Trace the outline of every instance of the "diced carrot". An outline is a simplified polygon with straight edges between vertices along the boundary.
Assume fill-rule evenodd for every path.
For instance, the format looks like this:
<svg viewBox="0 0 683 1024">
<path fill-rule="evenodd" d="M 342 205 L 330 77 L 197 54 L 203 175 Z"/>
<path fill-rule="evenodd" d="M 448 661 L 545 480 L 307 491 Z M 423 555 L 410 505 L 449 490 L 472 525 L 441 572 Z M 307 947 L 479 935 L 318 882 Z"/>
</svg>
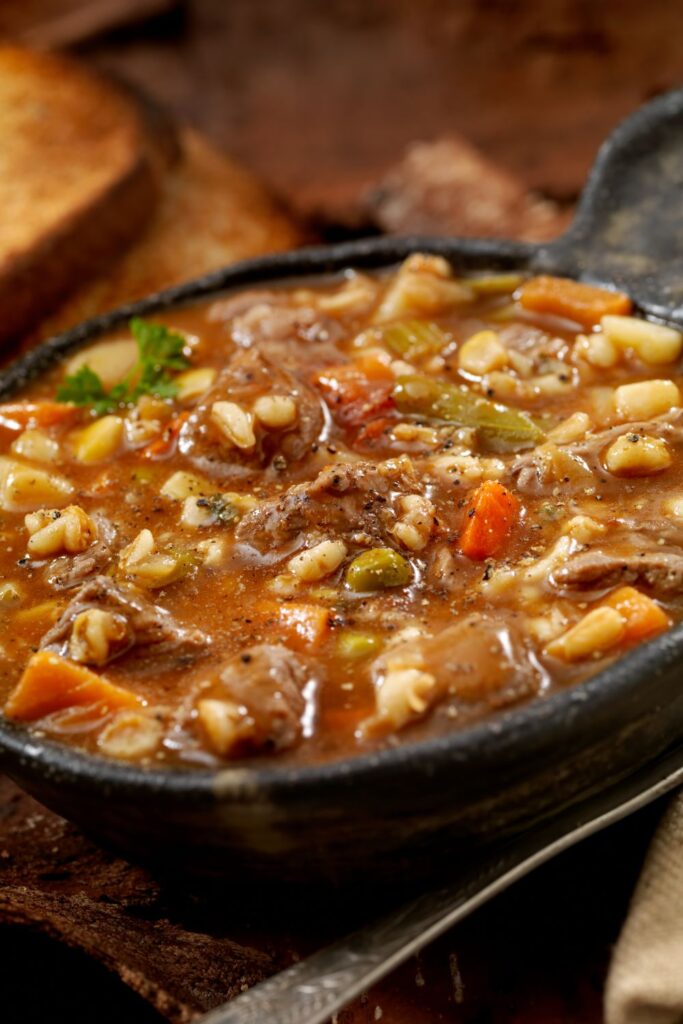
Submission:
<svg viewBox="0 0 683 1024">
<path fill-rule="evenodd" d="M 459 540 L 460 549 L 469 559 L 482 560 L 493 556 L 501 550 L 519 517 L 520 507 L 519 500 L 506 488 L 496 481 L 485 481 L 475 491 L 471 497 L 467 507 L 463 526 Z"/>
<path fill-rule="evenodd" d="M 348 398 L 355 398 L 360 390 L 369 386 L 369 379 L 356 368 L 352 363 L 328 367 L 321 371 L 316 372 L 312 377 L 312 382 L 327 396 L 336 397 L 337 402 L 343 402 Z"/>
<path fill-rule="evenodd" d="M 330 623 L 330 611 L 323 606 L 307 602 L 280 602 L 270 598 L 262 598 L 254 603 L 249 610 L 251 616 L 267 634 L 276 633 L 297 650 L 315 651 L 320 647 L 328 632 Z"/>
<path fill-rule="evenodd" d="M 332 387 L 338 386 L 347 380 L 355 380 L 362 377 L 367 381 L 374 381 L 393 382 L 394 376 L 388 364 L 373 350 L 359 352 L 349 363 L 331 365 L 313 374 L 313 382 L 323 387 L 327 386 Z"/>
<path fill-rule="evenodd" d="M 617 610 L 622 616 L 626 623 L 625 641 L 629 643 L 637 643 L 653 637 L 669 628 L 673 622 L 664 610 L 652 599 L 631 586 L 624 586 L 611 593 L 602 603 Z"/>
<path fill-rule="evenodd" d="M 145 458 L 154 459 L 162 458 L 170 454 L 174 449 L 181 429 L 183 425 L 188 419 L 190 414 L 187 410 L 179 414 L 170 421 L 164 428 L 160 436 L 150 443 L 142 450 L 142 454 Z"/>
<path fill-rule="evenodd" d="M 388 364 L 381 359 L 376 352 L 371 350 L 359 353 L 354 359 L 351 366 L 364 376 L 371 381 L 382 381 L 386 382 L 394 380 L 393 374 Z"/>
<path fill-rule="evenodd" d="M 308 603 L 288 602 L 281 605 L 279 609 L 279 622 L 286 639 L 296 650 L 314 652 L 320 648 L 330 628 L 330 613 L 328 609 L 322 606 Z"/>
<path fill-rule="evenodd" d="M 380 417 L 369 422 L 360 430 L 355 439 L 355 444 L 373 447 L 378 440 L 394 425 L 396 421 L 388 417 Z"/>
<path fill-rule="evenodd" d="M 393 385 L 386 386 L 375 385 L 373 389 L 359 404 L 355 409 L 350 407 L 347 411 L 347 422 L 355 425 L 364 424 L 382 414 L 395 408 L 395 402 L 393 396 Z"/>
<path fill-rule="evenodd" d="M 323 393 L 335 419 L 345 426 L 358 427 L 396 406 L 392 395 L 394 384 L 393 378 L 371 379 L 354 364 L 351 363 L 327 368 L 314 376 L 313 381 Z"/>
<path fill-rule="evenodd" d="M 48 651 L 39 651 L 31 657 L 19 682 L 8 698 L 4 710 L 9 718 L 24 721 L 33 721 L 57 711 L 77 706 L 95 705 L 109 709 L 133 708 L 141 703 L 140 698 L 133 693 L 108 681 L 87 668 Z"/>
<path fill-rule="evenodd" d="M 587 328 L 597 325 L 602 317 L 609 314 L 629 314 L 632 308 L 631 299 L 624 293 L 605 289 L 589 285 L 565 278 L 544 275 L 528 279 L 521 287 L 519 297 L 522 307 L 535 312 L 552 314 L 572 320 Z"/>
<path fill-rule="evenodd" d="M 30 425 L 38 427 L 47 427 L 74 420 L 81 411 L 76 405 L 46 400 L 35 402 L 21 402 L 0 404 L 0 425 L 15 429 L 23 428 Z"/>
</svg>

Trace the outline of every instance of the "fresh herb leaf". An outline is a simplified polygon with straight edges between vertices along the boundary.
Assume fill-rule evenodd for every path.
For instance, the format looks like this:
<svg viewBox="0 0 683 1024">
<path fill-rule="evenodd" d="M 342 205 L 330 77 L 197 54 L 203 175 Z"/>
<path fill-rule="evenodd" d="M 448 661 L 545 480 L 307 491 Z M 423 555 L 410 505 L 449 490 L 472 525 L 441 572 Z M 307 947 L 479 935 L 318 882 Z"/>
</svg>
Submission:
<svg viewBox="0 0 683 1024">
<path fill-rule="evenodd" d="M 112 411 L 116 407 L 117 402 L 111 393 L 107 393 L 99 376 L 88 366 L 84 364 L 73 375 L 66 377 L 58 390 L 56 397 L 59 402 L 69 403 L 79 406 L 91 406 L 98 416 Z"/>
<path fill-rule="evenodd" d="M 182 370 L 187 366 L 187 359 L 183 353 L 185 342 L 183 336 L 170 330 L 164 325 L 134 317 L 129 324 L 131 332 L 138 345 L 140 361 L 148 372 L 160 372 L 171 369 Z"/>
<path fill-rule="evenodd" d="M 190 364 L 183 351 L 185 344 L 184 336 L 170 330 L 164 325 L 134 317 L 130 322 L 130 329 L 138 345 L 139 354 L 138 361 L 139 377 L 138 382 L 129 401 L 133 401 L 143 394 L 152 394 L 162 398 L 174 397 L 178 388 L 169 375 L 170 370 L 183 370 Z M 137 376 L 133 370 L 133 379 Z"/>
<path fill-rule="evenodd" d="M 57 400 L 91 408 L 98 416 L 113 411 L 119 406 L 134 403 L 141 395 L 150 394 L 162 398 L 173 398 L 177 393 L 177 386 L 168 371 L 184 369 L 190 364 L 183 351 L 186 340 L 178 333 L 170 330 L 164 325 L 134 317 L 128 324 L 138 347 L 138 358 L 136 364 L 125 379 L 107 391 L 100 377 L 86 364 L 64 380 L 57 393 Z"/>
<path fill-rule="evenodd" d="M 207 502 L 209 509 L 220 524 L 224 525 L 231 525 L 240 517 L 237 508 L 222 494 L 208 496 Z"/>
<path fill-rule="evenodd" d="M 178 390 L 178 386 L 167 374 L 157 376 L 154 380 L 148 379 L 138 385 L 136 392 L 136 397 L 142 394 L 151 394 L 163 399 L 176 397 Z"/>
</svg>

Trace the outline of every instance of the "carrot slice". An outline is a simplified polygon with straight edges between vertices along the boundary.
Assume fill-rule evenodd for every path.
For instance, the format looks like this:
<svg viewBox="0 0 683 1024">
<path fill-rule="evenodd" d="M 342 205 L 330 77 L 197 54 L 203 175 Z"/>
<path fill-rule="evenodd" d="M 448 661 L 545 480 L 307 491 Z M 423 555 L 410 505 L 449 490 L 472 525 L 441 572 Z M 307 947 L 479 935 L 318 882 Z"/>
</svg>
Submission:
<svg viewBox="0 0 683 1024">
<path fill-rule="evenodd" d="M 520 507 L 519 500 L 506 488 L 496 481 L 485 481 L 475 490 L 467 506 L 464 524 L 459 540 L 460 551 L 469 558 L 480 561 L 493 556 L 501 550 L 519 517 Z"/>
<path fill-rule="evenodd" d="M 368 422 L 358 433 L 355 440 L 355 445 L 366 445 L 371 447 L 388 432 L 391 427 L 395 425 L 396 420 L 388 417 L 381 417 Z"/>
<path fill-rule="evenodd" d="M 301 651 L 317 651 L 328 634 L 330 627 L 330 611 L 323 606 L 303 601 L 288 601 L 281 603 L 269 598 L 264 598 L 254 603 L 251 608 L 251 614 L 259 623 L 266 635 L 275 634 L 281 638 L 294 649 Z"/>
<path fill-rule="evenodd" d="M 183 425 L 189 417 L 190 413 L 186 411 L 181 413 L 171 420 L 164 428 L 160 436 L 149 444 L 143 449 L 142 454 L 145 458 L 156 459 L 164 457 L 172 452 L 175 447 L 180 431 Z"/>
<path fill-rule="evenodd" d="M 529 279 L 521 287 L 519 297 L 522 307 L 530 311 L 552 314 L 572 320 L 587 328 L 597 325 L 605 314 L 629 314 L 632 308 L 631 299 L 624 293 L 600 288 L 564 278 L 543 275 Z"/>
<path fill-rule="evenodd" d="M 669 628 L 673 621 L 664 610 L 651 598 L 631 586 L 623 586 L 611 594 L 601 603 L 618 611 L 625 620 L 626 626 L 625 641 L 629 643 L 637 643 L 653 637 Z"/>
<path fill-rule="evenodd" d="M 313 382 L 323 393 L 327 403 L 335 419 L 344 426 L 358 427 L 396 407 L 393 397 L 394 379 L 390 372 L 379 360 L 374 360 L 386 375 L 370 377 L 354 363 L 329 367 L 313 376 Z"/>
<path fill-rule="evenodd" d="M 22 721 L 33 721 L 57 711 L 76 706 L 96 705 L 109 709 L 132 708 L 140 705 L 140 698 L 133 693 L 108 681 L 87 668 L 48 651 L 39 651 L 30 658 L 19 682 L 8 698 L 4 710 L 7 717 Z"/>
<path fill-rule="evenodd" d="M 394 376 L 389 366 L 372 351 L 359 353 L 354 359 L 351 366 L 370 381 L 393 381 Z"/>
<path fill-rule="evenodd" d="M 330 625 L 330 611 L 323 606 L 307 603 L 288 602 L 279 608 L 279 617 L 280 625 L 288 642 L 297 650 L 311 652 L 318 651 L 329 631 Z"/>
<path fill-rule="evenodd" d="M 81 412 L 77 406 L 71 404 L 46 400 L 37 402 L 21 402 L 0 404 L 0 425 L 15 429 L 23 428 L 28 426 L 47 427 L 71 421 Z"/>
</svg>

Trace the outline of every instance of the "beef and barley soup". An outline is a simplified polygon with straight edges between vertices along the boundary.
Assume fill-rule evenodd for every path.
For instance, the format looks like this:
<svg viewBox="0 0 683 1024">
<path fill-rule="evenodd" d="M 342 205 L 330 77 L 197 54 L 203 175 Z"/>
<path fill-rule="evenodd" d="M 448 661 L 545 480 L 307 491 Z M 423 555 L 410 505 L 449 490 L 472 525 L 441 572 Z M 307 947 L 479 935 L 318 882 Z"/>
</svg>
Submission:
<svg viewBox="0 0 683 1024">
<path fill-rule="evenodd" d="M 583 680 L 683 616 L 683 436 L 681 332 L 635 316 L 627 295 L 557 278 L 493 274 L 458 278 L 440 257 L 416 254 L 390 273 L 368 276 L 350 271 L 334 280 L 245 291 L 141 321 L 76 353 L 0 409 L 0 665 L 5 716 L 81 749 L 135 762 L 206 766 L 234 759 L 322 760 L 445 732 Z"/>
</svg>

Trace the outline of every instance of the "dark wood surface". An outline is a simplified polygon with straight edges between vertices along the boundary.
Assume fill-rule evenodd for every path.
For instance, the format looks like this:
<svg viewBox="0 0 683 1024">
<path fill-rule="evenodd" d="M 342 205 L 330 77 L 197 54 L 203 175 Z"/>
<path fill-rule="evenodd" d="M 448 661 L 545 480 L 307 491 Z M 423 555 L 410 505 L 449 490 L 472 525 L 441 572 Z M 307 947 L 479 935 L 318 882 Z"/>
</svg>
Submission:
<svg viewBox="0 0 683 1024">
<path fill-rule="evenodd" d="M 564 203 L 575 197 L 598 144 L 616 121 L 641 101 L 683 80 L 679 5 L 668 0 L 608 0 L 600 4 L 573 0 L 420 0 L 199 0 L 164 5 L 162 16 L 93 39 L 90 29 L 77 49 L 87 60 L 136 81 L 249 165 L 298 212 L 333 233 L 356 230 L 368 220 L 368 198 L 412 142 L 461 134 L 526 186 Z M 656 807 L 565 855 L 494 902 L 399 971 L 338 1019 L 340 1024 L 442 1024 L 600 1024 L 602 986 L 608 958 L 657 815 Z M 112 974 L 78 951 L 17 925 L 0 928 L 0 956 L 3 967 L 2 1024 L 39 1022 L 150 1024 L 161 1017 Z M 86 840 L 76 837 L 75 869 L 81 865 L 86 890 L 94 867 Z M 36 23 L 23 23 L 13 4 L 12 32 L 29 36 Z M 0 879 L 8 879 L 12 862 L 0 848 Z M 301 920 L 287 920 L 292 954 Z M 273 953 L 262 934 L 264 956 Z M 234 922 L 228 907 L 226 933 Z M 45 887 L 63 884 L 46 878 Z"/>
<path fill-rule="evenodd" d="M 180 1024 L 378 912 L 369 895 L 355 890 L 340 900 L 333 894 L 275 902 L 237 880 L 234 889 L 208 899 L 189 885 L 179 886 L 99 849 L 72 826 L 46 811 L 6 781 L 0 781 L 0 917 L 16 925 L 0 928 L 0 956 L 3 967 L 2 1024 L 25 1024 L 49 1019 L 60 1024 L 107 1024 L 111 1021 L 144 1024 L 163 1019 L 115 978 L 115 970 L 176 1024 Z M 393 1024 L 600 1024 L 602 987 L 612 942 L 616 936 L 652 829 L 662 809 L 658 804 L 563 855 L 517 885 L 410 961 L 338 1016 L 337 1024 L 368 1024 L 380 1020 Z M 36 924 L 53 940 L 35 933 Z M 32 921 L 34 933 L 20 926 Z"/>
</svg>

